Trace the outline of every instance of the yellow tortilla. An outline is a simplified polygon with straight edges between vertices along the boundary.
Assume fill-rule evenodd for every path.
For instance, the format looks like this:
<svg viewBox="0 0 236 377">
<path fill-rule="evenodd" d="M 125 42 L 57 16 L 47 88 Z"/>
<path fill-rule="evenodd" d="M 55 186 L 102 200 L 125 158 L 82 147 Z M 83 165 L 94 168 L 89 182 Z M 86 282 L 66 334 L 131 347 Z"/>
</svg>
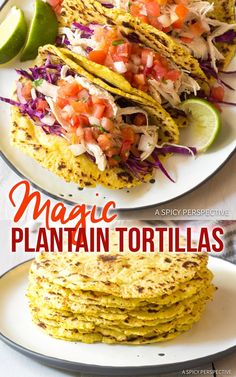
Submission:
<svg viewBox="0 0 236 377">
<path fill-rule="evenodd" d="M 48 135 L 39 127 L 35 126 L 32 120 L 27 115 L 23 116 L 18 108 L 12 107 L 11 140 L 12 144 L 28 155 L 33 158 L 44 167 L 68 182 L 75 182 L 81 187 L 95 187 L 98 183 L 112 189 L 117 189 L 134 187 L 144 182 L 149 181 L 152 176 L 152 170 L 141 180 L 137 179 L 129 172 L 120 167 L 108 168 L 103 172 L 98 169 L 96 164 L 91 161 L 84 155 L 75 157 L 68 147 L 68 142 L 62 137 L 55 135 Z M 109 85 L 101 79 L 95 77 L 76 62 L 63 55 L 64 50 L 49 45 L 44 47 L 39 50 L 38 66 L 42 63 L 49 53 L 51 54 L 57 63 L 66 64 L 80 75 L 83 76 L 93 83 L 112 93 L 126 98 L 147 111 L 153 124 L 159 125 L 159 143 L 171 142 L 178 143 L 179 135 L 178 127 L 168 113 L 160 106 L 155 106 L 154 103 L 149 105 L 145 105 L 147 101 L 134 94 L 125 94 L 120 90 Z"/>
<path fill-rule="evenodd" d="M 70 27 L 73 22 L 78 22 L 82 24 L 87 24 L 92 22 L 96 22 L 100 24 L 115 24 L 119 26 L 122 31 L 129 39 L 138 40 L 145 45 L 160 53 L 164 56 L 172 61 L 179 67 L 188 71 L 197 78 L 206 80 L 206 77 L 198 62 L 189 52 L 185 47 L 179 44 L 164 32 L 158 30 L 150 25 L 144 23 L 136 17 L 131 16 L 129 13 L 119 9 L 108 9 L 104 7 L 96 0 L 89 0 L 85 1 L 81 0 L 64 0 L 62 4 L 62 11 L 58 21 L 62 26 L 66 26 Z"/>
</svg>

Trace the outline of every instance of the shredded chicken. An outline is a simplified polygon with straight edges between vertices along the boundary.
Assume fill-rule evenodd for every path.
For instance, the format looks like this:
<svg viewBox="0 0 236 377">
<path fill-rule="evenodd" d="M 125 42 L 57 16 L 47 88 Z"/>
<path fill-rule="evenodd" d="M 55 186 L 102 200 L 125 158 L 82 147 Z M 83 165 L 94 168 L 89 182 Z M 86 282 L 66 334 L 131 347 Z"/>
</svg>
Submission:
<svg viewBox="0 0 236 377">
<path fill-rule="evenodd" d="M 84 77 L 76 76 L 75 78 L 78 83 L 88 90 L 91 95 L 94 95 L 107 100 L 111 106 L 113 110 L 114 114 L 115 117 L 118 111 L 118 107 L 115 102 L 114 97 L 105 90 L 90 82 L 85 78 Z"/>
<path fill-rule="evenodd" d="M 70 126 L 69 122 L 66 121 L 61 115 L 61 110 L 50 97 L 45 97 L 46 101 L 47 101 L 52 112 L 59 124 L 66 130 L 68 130 Z"/>
<path fill-rule="evenodd" d="M 154 131 L 148 135 L 144 134 L 141 136 L 138 147 L 138 150 L 142 151 L 140 158 L 141 160 L 142 161 L 146 159 L 151 155 L 155 148 L 158 140 L 158 134 L 156 130 L 152 130 Z"/>
</svg>

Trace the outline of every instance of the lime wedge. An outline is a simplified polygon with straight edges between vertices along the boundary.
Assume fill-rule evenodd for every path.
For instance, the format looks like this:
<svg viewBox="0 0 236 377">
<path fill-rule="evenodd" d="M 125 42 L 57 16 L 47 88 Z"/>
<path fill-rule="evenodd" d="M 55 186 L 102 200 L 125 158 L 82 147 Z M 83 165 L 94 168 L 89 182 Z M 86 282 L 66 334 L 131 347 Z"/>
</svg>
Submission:
<svg viewBox="0 0 236 377">
<path fill-rule="evenodd" d="M 182 110 L 186 113 L 189 125 L 190 140 L 188 140 L 192 146 L 196 147 L 199 152 L 205 152 L 213 143 L 221 127 L 221 119 L 220 114 L 216 108 L 212 104 L 205 100 L 201 99 L 193 98 L 194 99 L 189 99 L 181 103 L 180 108 Z"/>
<path fill-rule="evenodd" d="M 41 0 L 35 0 L 35 6 L 34 15 L 31 23 L 29 32 L 26 44 L 21 55 L 20 61 L 24 61 L 34 59 L 37 55 L 39 47 L 48 44 L 53 44 L 56 38 L 58 29 L 58 24 L 56 16 L 54 12 L 49 4 Z"/>
<path fill-rule="evenodd" d="M 19 52 L 24 45 L 27 34 L 27 27 L 23 12 L 15 6 L 13 6 L 5 19 L 0 26 L 0 36 L 1 34 L 0 43 L 0 64 L 6 63 L 15 57 Z"/>
</svg>

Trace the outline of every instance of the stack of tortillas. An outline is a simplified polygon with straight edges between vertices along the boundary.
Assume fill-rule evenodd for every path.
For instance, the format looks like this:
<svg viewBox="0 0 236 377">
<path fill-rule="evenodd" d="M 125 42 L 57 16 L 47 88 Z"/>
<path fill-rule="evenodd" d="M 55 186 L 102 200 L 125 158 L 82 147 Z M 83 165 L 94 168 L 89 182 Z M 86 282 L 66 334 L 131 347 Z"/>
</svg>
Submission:
<svg viewBox="0 0 236 377">
<path fill-rule="evenodd" d="M 208 257 L 204 254 L 174 253 L 130 253 L 126 252 L 92 253 L 81 252 L 77 253 L 64 252 L 60 253 L 45 253 L 38 254 L 31 267 L 29 278 L 28 296 L 33 321 L 48 334 L 54 337 L 72 341 L 137 344 L 145 344 L 169 340 L 190 329 L 194 323 L 199 320 L 208 300 L 212 298 L 215 289 L 211 282 L 213 275 L 207 268 Z"/>
</svg>

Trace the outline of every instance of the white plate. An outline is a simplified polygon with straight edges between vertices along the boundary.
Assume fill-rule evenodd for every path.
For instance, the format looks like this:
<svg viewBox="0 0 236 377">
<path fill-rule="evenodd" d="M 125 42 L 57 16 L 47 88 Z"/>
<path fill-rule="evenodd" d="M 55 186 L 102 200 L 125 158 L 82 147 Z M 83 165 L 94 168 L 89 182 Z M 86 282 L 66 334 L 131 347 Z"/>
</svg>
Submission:
<svg viewBox="0 0 236 377">
<path fill-rule="evenodd" d="M 90 205 L 96 205 L 101 206 L 109 200 L 115 200 L 119 209 L 131 209 L 144 207 L 161 204 L 181 196 L 191 191 L 207 180 L 210 177 L 225 163 L 236 148 L 235 108 L 231 107 L 225 108 L 222 115 L 223 119 L 223 125 L 222 130 L 214 146 L 206 153 L 198 156 L 195 161 L 192 157 L 174 156 L 169 159 L 166 164 L 167 171 L 175 178 L 176 183 L 171 183 L 159 170 L 156 174 L 154 184 L 149 183 L 130 190 L 108 190 L 99 186 L 93 190 L 88 188 L 80 191 L 77 184 L 66 183 L 62 180 L 38 165 L 34 160 L 28 157 L 10 145 L 9 136 L 10 110 L 8 105 L 0 102 L 0 128 L 1 132 L 0 145 L 0 149 L 3 157 L 17 173 L 31 181 L 34 185 L 42 191 L 51 196 L 65 200 L 71 203 L 84 203 Z M 14 61 L 10 65 L 0 68 L 0 96 L 10 97 L 14 82 L 17 76 L 13 69 L 22 66 L 27 66 Z M 27 17 L 32 11 L 32 1 L 20 0 L 9 0 L 1 13 L 1 19 L 5 16 L 11 5 L 15 4 L 25 9 Z M 229 91 L 227 100 L 236 102 L 236 94 Z M 230 84 L 236 88 L 236 77 L 227 77 Z M 234 69 L 232 64 L 230 69 Z"/>
<path fill-rule="evenodd" d="M 204 362 L 214 360 L 236 349 L 236 266 L 228 262 L 215 258 L 209 257 L 209 266 L 215 275 L 214 282 L 218 288 L 213 301 L 207 305 L 207 308 L 200 322 L 195 325 L 192 330 L 169 342 L 154 345 L 136 346 L 128 346 L 97 344 L 88 345 L 88 344 L 68 342 L 51 338 L 45 334 L 31 322 L 30 316 L 25 295 L 27 284 L 27 277 L 30 261 L 19 265 L 3 275 L 0 280 L 0 306 L 1 310 L 0 325 L 1 338 L 12 347 L 29 356 L 49 365 L 66 369 L 102 375 L 145 375 L 151 373 L 175 371 L 185 368 L 201 366 Z"/>
</svg>

